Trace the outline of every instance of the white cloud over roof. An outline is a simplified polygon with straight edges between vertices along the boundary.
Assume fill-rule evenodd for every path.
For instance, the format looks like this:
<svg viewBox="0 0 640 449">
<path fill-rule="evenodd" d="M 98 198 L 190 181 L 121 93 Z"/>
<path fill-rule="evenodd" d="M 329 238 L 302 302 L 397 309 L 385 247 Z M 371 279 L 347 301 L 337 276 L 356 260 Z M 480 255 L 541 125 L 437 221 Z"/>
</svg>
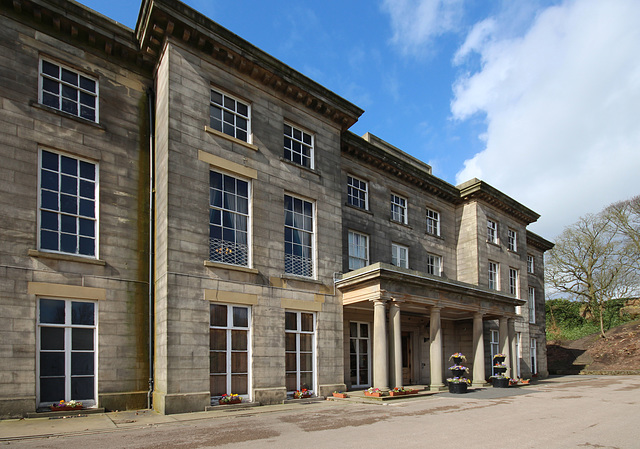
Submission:
<svg viewBox="0 0 640 449">
<path fill-rule="evenodd" d="M 637 195 L 640 190 L 640 2 L 634 0 L 574 0 L 539 11 L 529 28 L 517 37 L 500 35 L 501 28 L 509 28 L 508 15 L 497 16 L 477 23 L 453 59 L 457 65 L 476 53 L 482 62 L 478 70 L 460 77 L 455 84 L 451 110 L 454 118 L 463 121 L 478 113 L 486 116 L 487 132 L 480 137 L 486 141 L 486 148 L 467 161 L 456 177 L 457 183 L 476 177 L 484 180 L 542 215 L 539 223 L 532 226 L 533 231 L 552 239 L 564 228 L 588 212 L 597 212 L 610 203 Z"/>
</svg>

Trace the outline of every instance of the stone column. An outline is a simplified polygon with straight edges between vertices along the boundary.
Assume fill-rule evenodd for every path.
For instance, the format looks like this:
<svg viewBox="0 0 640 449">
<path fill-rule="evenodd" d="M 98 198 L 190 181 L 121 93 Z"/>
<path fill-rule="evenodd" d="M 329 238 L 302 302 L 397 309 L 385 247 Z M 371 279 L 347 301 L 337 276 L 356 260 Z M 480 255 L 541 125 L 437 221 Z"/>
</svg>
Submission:
<svg viewBox="0 0 640 449">
<path fill-rule="evenodd" d="M 382 390 L 388 390 L 388 351 L 387 338 L 385 301 L 380 299 L 373 300 L 374 308 L 374 333 L 373 376 L 373 386 Z"/>
<path fill-rule="evenodd" d="M 507 317 L 499 317 L 499 332 L 500 352 L 506 355 L 507 359 L 506 360 L 507 367 L 511 366 L 510 345 L 508 325 L 508 321 Z M 505 373 L 506 376 L 511 377 L 510 372 L 510 367 Z"/>
<path fill-rule="evenodd" d="M 390 327 L 391 343 L 391 383 L 390 387 L 396 387 L 403 386 L 402 365 L 401 329 L 400 310 L 400 304 L 395 301 L 390 303 L 389 323 Z"/>
<path fill-rule="evenodd" d="M 485 356 L 484 349 L 483 326 L 483 315 L 480 311 L 474 314 L 473 321 L 473 347 L 474 351 L 473 368 L 472 378 L 473 386 L 481 386 L 485 384 Z"/>
<path fill-rule="evenodd" d="M 510 354 L 511 356 L 509 360 L 510 372 L 509 377 L 513 378 L 518 377 L 518 372 L 517 367 L 518 361 L 518 357 L 516 345 L 515 318 L 508 318 L 508 331 L 510 346 Z"/>
<path fill-rule="evenodd" d="M 430 373 L 431 377 L 430 382 L 430 391 L 440 391 L 443 387 L 443 357 L 442 336 L 440 316 L 440 308 L 432 306 L 430 318 Z"/>
</svg>

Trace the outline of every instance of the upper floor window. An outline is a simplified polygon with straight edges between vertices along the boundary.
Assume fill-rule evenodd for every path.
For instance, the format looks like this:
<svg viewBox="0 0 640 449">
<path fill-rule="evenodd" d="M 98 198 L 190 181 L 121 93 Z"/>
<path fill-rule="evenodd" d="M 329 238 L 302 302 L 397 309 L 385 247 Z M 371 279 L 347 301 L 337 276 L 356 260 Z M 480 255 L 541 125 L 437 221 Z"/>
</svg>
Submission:
<svg viewBox="0 0 640 449">
<path fill-rule="evenodd" d="M 347 196 L 348 204 L 359 208 L 367 210 L 368 208 L 368 183 L 352 176 L 348 174 L 347 179 Z"/>
<path fill-rule="evenodd" d="M 209 249 L 209 260 L 212 261 L 244 266 L 249 266 L 249 244 L 250 214 L 249 203 L 250 187 L 249 182 L 232 176 L 214 171 L 210 171 Z"/>
<path fill-rule="evenodd" d="M 402 223 L 407 225 L 407 200 L 404 198 L 399 196 L 392 193 L 391 196 L 391 220 Z"/>
<path fill-rule="evenodd" d="M 497 222 L 494 221 L 488 218 L 487 223 L 487 241 L 491 243 L 497 244 L 498 242 L 498 227 Z"/>
<path fill-rule="evenodd" d="M 251 133 L 250 126 L 250 106 L 245 103 L 219 91 L 211 89 L 210 114 L 210 124 L 211 128 L 235 138 L 247 142 Z"/>
<path fill-rule="evenodd" d="M 427 209 L 426 214 L 426 225 L 427 223 L 426 229 L 427 233 L 432 234 L 438 236 L 440 235 L 440 213 L 429 209 Z"/>
<path fill-rule="evenodd" d="M 439 256 L 431 254 L 427 254 L 427 273 L 433 275 L 437 276 L 441 276 L 442 262 L 442 258 Z"/>
<path fill-rule="evenodd" d="M 494 290 L 498 290 L 499 286 L 499 280 L 498 276 L 499 272 L 498 265 L 496 262 L 491 262 L 491 260 L 488 264 L 488 288 Z"/>
<path fill-rule="evenodd" d="M 530 273 L 534 273 L 534 256 L 530 255 L 527 255 L 527 272 Z"/>
<path fill-rule="evenodd" d="M 75 70 L 43 59 L 40 63 L 40 103 L 53 108 L 93 122 L 98 122 L 98 84 L 96 79 L 82 74 Z"/>
<path fill-rule="evenodd" d="M 313 135 L 285 123 L 284 126 L 284 159 L 288 160 L 308 168 L 313 168 L 313 159 L 314 139 Z"/>
<path fill-rule="evenodd" d="M 394 243 L 392 243 L 392 264 L 399 267 L 405 268 L 409 268 L 408 263 L 408 248 L 404 246 Z"/>
<path fill-rule="evenodd" d="M 533 323 L 532 324 L 536 322 L 535 315 L 536 311 L 535 300 L 535 288 L 533 287 L 529 287 L 528 290 L 528 303 L 529 319 L 529 323 Z"/>
<path fill-rule="evenodd" d="M 348 234 L 349 256 L 349 269 L 352 270 L 358 269 L 363 267 L 369 265 L 369 239 L 367 235 L 353 231 L 349 231 Z"/>
<path fill-rule="evenodd" d="M 314 276 L 314 208 L 313 203 L 293 196 L 285 195 L 284 200 L 285 222 L 285 273 L 301 276 L 310 277 Z"/>
<path fill-rule="evenodd" d="M 519 287 L 518 270 L 516 269 L 510 268 L 509 271 L 509 290 L 510 294 L 515 295 L 513 296 L 519 297 Z"/>
<path fill-rule="evenodd" d="M 517 231 L 516 231 L 512 229 L 508 229 L 508 248 L 510 251 L 517 252 Z"/>
<path fill-rule="evenodd" d="M 64 253 L 95 257 L 97 250 L 97 194 L 98 176 L 96 164 L 83 160 L 45 150 L 40 151 L 39 193 L 39 249 Z"/>
</svg>

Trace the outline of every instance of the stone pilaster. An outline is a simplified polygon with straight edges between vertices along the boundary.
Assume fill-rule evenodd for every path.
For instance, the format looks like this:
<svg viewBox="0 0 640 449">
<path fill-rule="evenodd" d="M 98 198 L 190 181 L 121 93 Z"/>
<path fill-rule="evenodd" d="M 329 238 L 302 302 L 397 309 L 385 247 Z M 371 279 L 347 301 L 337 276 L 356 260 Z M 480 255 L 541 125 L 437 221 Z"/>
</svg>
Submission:
<svg viewBox="0 0 640 449">
<path fill-rule="evenodd" d="M 401 321 L 400 304 L 394 301 L 390 303 L 389 323 L 390 327 L 391 345 L 391 383 L 390 387 L 394 387 L 403 386 L 402 363 Z"/>
<path fill-rule="evenodd" d="M 377 299 L 373 301 L 374 307 L 374 342 L 373 375 L 373 386 L 382 390 L 389 390 L 388 367 L 388 348 L 386 322 L 386 313 L 385 300 Z"/>
<path fill-rule="evenodd" d="M 443 345 L 441 325 L 440 314 L 440 308 L 432 306 L 430 318 L 430 372 L 431 376 L 430 383 L 430 390 L 437 391 L 443 388 Z"/>
<path fill-rule="evenodd" d="M 483 315 L 480 311 L 474 314 L 473 321 L 473 344 L 474 352 L 473 367 L 472 380 L 474 386 L 481 386 L 485 384 L 485 366 L 484 347 L 483 324 Z"/>
</svg>

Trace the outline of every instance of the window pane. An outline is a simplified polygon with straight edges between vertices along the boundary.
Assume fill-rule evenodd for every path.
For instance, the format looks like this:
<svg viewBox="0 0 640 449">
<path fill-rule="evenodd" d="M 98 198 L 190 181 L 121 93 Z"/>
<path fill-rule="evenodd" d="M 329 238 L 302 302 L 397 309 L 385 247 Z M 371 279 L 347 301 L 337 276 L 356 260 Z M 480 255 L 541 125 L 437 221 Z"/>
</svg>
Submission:
<svg viewBox="0 0 640 449">
<path fill-rule="evenodd" d="M 303 389 L 307 389 L 311 390 L 313 385 L 312 378 L 312 374 L 311 372 L 308 372 L 304 373 L 300 373 L 300 388 Z"/>
<path fill-rule="evenodd" d="M 350 325 L 350 337 L 357 337 L 358 331 L 358 324 L 353 322 L 351 322 Z"/>
<path fill-rule="evenodd" d="M 88 377 L 71 377 L 71 398 L 74 400 L 94 400 L 94 376 Z"/>
<path fill-rule="evenodd" d="M 313 344 L 312 346 L 313 339 L 313 335 L 311 334 L 300 334 L 300 350 L 303 351 L 309 351 L 309 352 L 313 350 Z"/>
<path fill-rule="evenodd" d="M 296 349 L 296 334 L 292 333 L 286 333 L 285 336 L 285 350 L 288 351 L 295 351 Z"/>
<path fill-rule="evenodd" d="M 210 378 L 210 392 L 211 396 L 221 396 L 228 393 L 226 386 L 226 375 L 211 375 Z"/>
<path fill-rule="evenodd" d="M 307 313 L 301 313 L 301 319 L 302 331 L 314 332 L 313 331 L 313 314 Z"/>
<path fill-rule="evenodd" d="M 210 307 L 210 316 L 211 326 L 227 327 L 227 306 L 225 305 L 212 304 Z"/>
<path fill-rule="evenodd" d="M 241 330 L 232 330 L 232 350 L 248 350 L 247 339 L 247 331 Z"/>
<path fill-rule="evenodd" d="M 368 324 L 360 324 L 360 336 L 364 338 L 368 338 L 368 331 L 369 327 Z"/>
<path fill-rule="evenodd" d="M 297 314 L 292 312 L 285 312 L 285 329 L 288 330 L 297 330 Z"/>
<path fill-rule="evenodd" d="M 223 351 L 227 349 L 226 330 L 222 329 L 210 329 L 210 350 L 221 350 Z"/>
<path fill-rule="evenodd" d="M 248 394 L 248 376 L 245 374 L 235 374 L 231 376 L 232 393 L 243 395 Z"/>
<path fill-rule="evenodd" d="M 72 324 L 89 325 L 94 325 L 94 309 L 95 305 L 93 303 L 85 302 L 72 302 Z"/>
<path fill-rule="evenodd" d="M 44 377 L 53 376 L 65 376 L 65 356 L 64 352 L 40 352 L 40 375 Z"/>
<path fill-rule="evenodd" d="M 41 327 L 41 350 L 64 350 L 64 328 L 59 328 Z"/>
<path fill-rule="evenodd" d="M 244 307 L 233 307 L 233 313 L 234 327 L 248 327 L 248 309 Z"/>
<path fill-rule="evenodd" d="M 226 352 L 212 351 L 210 354 L 210 373 L 215 374 L 222 374 L 226 373 Z"/>
<path fill-rule="evenodd" d="M 94 329 L 74 328 L 72 331 L 72 350 L 94 350 Z"/>
<path fill-rule="evenodd" d="M 297 389 L 297 380 L 296 373 L 287 373 L 286 376 L 286 387 L 287 391 L 293 391 Z"/>
<path fill-rule="evenodd" d="M 312 354 L 308 353 L 304 353 L 306 354 L 300 354 L 300 370 L 305 371 L 311 371 L 313 367 L 312 364 Z"/>
<path fill-rule="evenodd" d="M 40 398 L 41 402 L 57 402 L 64 399 L 65 395 L 65 381 L 64 377 L 59 377 L 55 378 L 40 378 Z"/>
<path fill-rule="evenodd" d="M 41 299 L 40 302 L 40 323 L 60 324 L 64 324 L 65 320 L 65 303 L 63 300 Z"/>
<path fill-rule="evenodd" d="M 71 375 L 92 375 L 94 372 L 94 352 L 72 352 L 71 357 Z"/>
<path fill-rule="evenodd" d="M 246 352 L 232 352 L 231 357 L 231 373 L 248 373 L 248 368 L 247 360 L 248 355 Z"/>
</svg>

